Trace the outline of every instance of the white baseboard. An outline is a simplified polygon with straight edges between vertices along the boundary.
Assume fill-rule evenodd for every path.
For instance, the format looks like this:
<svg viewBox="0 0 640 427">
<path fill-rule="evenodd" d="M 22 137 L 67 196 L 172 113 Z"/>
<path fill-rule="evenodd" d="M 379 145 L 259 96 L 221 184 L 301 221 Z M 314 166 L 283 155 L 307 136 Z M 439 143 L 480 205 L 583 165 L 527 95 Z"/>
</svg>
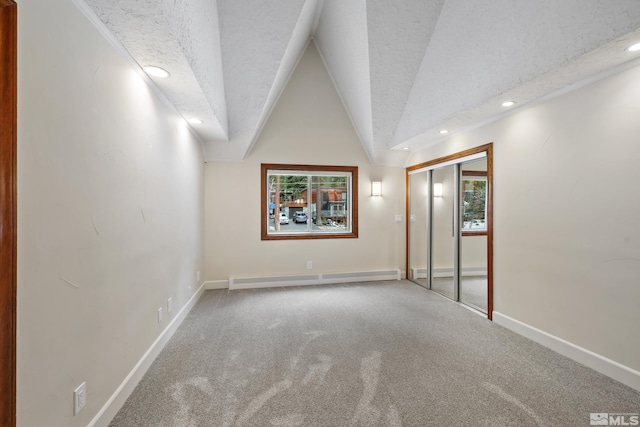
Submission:
<svg viewBox="0 0 640 427">
<path fill-rule="evenodd" d="M 213 281 L 206 281 L 204 282 L 204 286 L 205 290 L 229 289 L 229 281 L 227 280 L 215 280 Z"/>
<path fill-rule="evenodd" d="M 640 391 L 640 372 L 579 346 L 500 313 L 493 310 L 492 318 L 494 322 L 534 341 L 559 353 L 575 361 L 599 372 L 636 390 Z"/>
<path fill-rule="evenodd" d="M 107 427 L 120 409 L 158 355 L 183 321 L 204 292 L 205 288 L 203 283 L 180 311 L 167 326 L 138 362 L 113 394 L 97 414 L 88 425 L 88 427 Z"/>
<path fill-rule="evenodd" d="M 249 289 L 275 287 L 294 286 L 329 284 L 370 281 L 395 280 L 401 280 L 401 272 L 398 268 L 394 270 L 356 272 L 332 273 L 307 274 L 284 276 L 251 277 L 243 278 L 229 278 L 229 289 L 233 290 L 238 289 Z"/>
</svg>

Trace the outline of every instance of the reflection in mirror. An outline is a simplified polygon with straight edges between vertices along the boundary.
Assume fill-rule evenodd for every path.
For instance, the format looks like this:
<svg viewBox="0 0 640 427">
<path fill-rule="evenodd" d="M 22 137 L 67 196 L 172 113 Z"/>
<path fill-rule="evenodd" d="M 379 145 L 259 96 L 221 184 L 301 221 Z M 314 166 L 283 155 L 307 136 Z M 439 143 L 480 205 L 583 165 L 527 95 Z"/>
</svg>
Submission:
<svg viewBox="0 0 640 427">
<path fill-rule="evenodd" d="M 486 232 L 487 227 L 486 224 L 486 190 L 487 184 L 486 171 L 485 176 L 473 175 L 478 173 L 474 171 L 463 171 L 462 184 L 462 212 L 463 216 L 462 223 L 462 230 L 465 232 Z"/>
<path fill-rule="evenodd" d="M 409 266 L 408 275 L 409 279 L 425 287 L 428 287 L 427 278 L 428 235 L 427 230 L 428 220 L 427 211 L 428 178 L 429 170 L 409 175 L 409 237 Z"/>
<path fill-rule="evenodd" d="M 445 167 L 437 168 L 432 171 L 432 180 L 434 189 L 438 184 L 442 184 L 442 196 L 433 195 L 432 226 L 432 276 L 431 289 L 455 300 L 455 283 L 454 278 L 455 264 L 455 247 L 456 233 L 454 229 L 455 202 L 456 204 L 455 177 L 456 165 L 450 165 Z"/>
<path fill-rule="evenodd" d="M 462 185 L 461 204 L 463 219 L 461 245 L 461 260 L 460 301 L 472 306 L 486 313 L 488 309 L 487 244 L 487 237 L 485 220 L 486 216 L 486 205 L 487 163 L 486 158 L 462 164 Z"/>
</svg>

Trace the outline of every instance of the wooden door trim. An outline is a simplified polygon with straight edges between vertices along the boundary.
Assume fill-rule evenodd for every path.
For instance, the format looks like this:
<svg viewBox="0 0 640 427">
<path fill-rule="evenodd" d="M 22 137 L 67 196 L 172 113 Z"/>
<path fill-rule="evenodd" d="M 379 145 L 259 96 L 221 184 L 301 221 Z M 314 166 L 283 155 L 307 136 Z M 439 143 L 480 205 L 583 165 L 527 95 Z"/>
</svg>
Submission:
<svg viewBox="0 0 640 427">
<path fill-rule="evenodd" d="M 0 0 L 0 210 L 0 364 L 0 418 L 0 426 L 16 426 L 16 347 L 17 263 L 17 181 L 16 175 L 17 163 L 17 4 L 12 0 Z"/>
</svg>

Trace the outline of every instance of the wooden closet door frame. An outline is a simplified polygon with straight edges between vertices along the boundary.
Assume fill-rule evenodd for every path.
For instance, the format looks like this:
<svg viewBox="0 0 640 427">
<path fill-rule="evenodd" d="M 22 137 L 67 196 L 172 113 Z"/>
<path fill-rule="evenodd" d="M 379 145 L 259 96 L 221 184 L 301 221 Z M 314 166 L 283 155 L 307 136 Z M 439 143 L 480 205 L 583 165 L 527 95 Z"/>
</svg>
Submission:
<svg viewBox="0 0 640 427">
<path fill-rule="evenodd" d="M 0 426 L 16 426 L 16 334 L 17 250 L 17 185 L 16 181 L 17 157 L 17 4 L 12 0 L 0 0 L 0 391 Z"/>
<path fill-rule="evenodd" d="M 487 168 L 486 176 L 487 176 L 486 200 L 487 208 L 487 274 L 488 278 L 487 291 L 487 318 L 492 321 L 493 303 L 493 192 L 493 142 L 422 163 L 411 166 L 406 168 L 405 179 L 406 192 L 405 209 L 405 218 L 410 218 L 410 172 L 416 170 L 443 163 L 453 161 L 482 152 L 486 152 Z M 405 268 L 408 277 L 409 268 L 410 250 L 409 240 L 410 238 L 410 221 L 407 219 L 406 224 L 405 255 L 406 253 Z"/>
</svg>

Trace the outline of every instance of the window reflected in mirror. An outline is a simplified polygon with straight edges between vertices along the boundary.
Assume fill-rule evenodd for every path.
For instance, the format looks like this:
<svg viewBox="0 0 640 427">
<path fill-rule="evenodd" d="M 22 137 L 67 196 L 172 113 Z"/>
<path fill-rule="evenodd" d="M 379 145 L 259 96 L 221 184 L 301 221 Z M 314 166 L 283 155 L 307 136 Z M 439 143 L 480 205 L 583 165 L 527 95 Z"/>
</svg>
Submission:
<svg viewBox="0 0 640 427">
<path fill-rule="evenodd" d="M 486 194 L 487 184 L 487 180 L 486 176 L 469 176 L 470 172 L 463 172 L 462 185 L 462 231 L 471 232 L 486 232 L 487 228 L 486 220 L 487 216 Z"/>
</svg>

